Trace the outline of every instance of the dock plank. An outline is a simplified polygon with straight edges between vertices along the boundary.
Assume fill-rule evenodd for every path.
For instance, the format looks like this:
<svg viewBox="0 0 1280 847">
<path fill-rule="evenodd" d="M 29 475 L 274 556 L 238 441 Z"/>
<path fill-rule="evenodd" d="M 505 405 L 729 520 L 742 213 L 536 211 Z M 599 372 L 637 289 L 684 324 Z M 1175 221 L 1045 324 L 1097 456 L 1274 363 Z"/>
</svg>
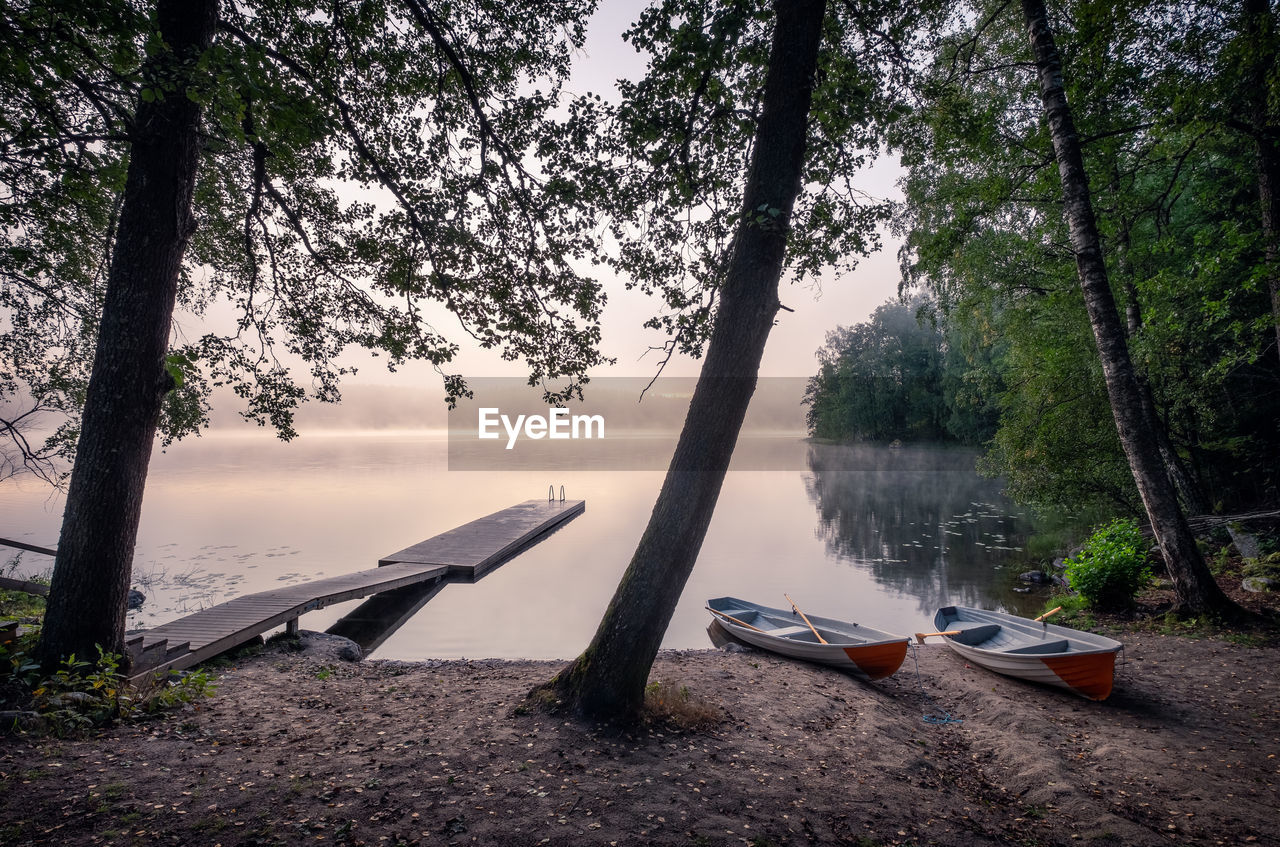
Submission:
<svg viewBox="0 0 1280 847">
<path fill-rule="evenodd" d="M 530 500 L 489 516 L 471 522 L 384 557 L 379 564 L 384 567 L 403 563 L 448 565 L 452 576 L 476 578 L 526 544 L 529 539 L 582 512 L 585 508 L 585 500 L 554 501 Z"/>
<path fill-rule="evenodd" d="M 555 501 L 530 500 L 484 517 L 382 558 L 377 568 L 329 577 L 245 595 L 140 633 L 144 647 L 166 639 L 173 648 L 187 641 L 187 653 L 161 656 L 159 664 L 132 669 L 134 679 L 159 671 L 187 668 L 295 619 L 305 613 L 350 600 L 404 590 L 411 586 L 429 583 L 442 587 L 445 582 L 472 581 L 537 541 L 554 528 L 585 511 L 585 500 Z M 412 611 L 400 611 L 400 622 Z M 435 596 L 433 590 L 422 597 Z M 413 609 L 420 608 L 424 598 Z"/>
</svg>

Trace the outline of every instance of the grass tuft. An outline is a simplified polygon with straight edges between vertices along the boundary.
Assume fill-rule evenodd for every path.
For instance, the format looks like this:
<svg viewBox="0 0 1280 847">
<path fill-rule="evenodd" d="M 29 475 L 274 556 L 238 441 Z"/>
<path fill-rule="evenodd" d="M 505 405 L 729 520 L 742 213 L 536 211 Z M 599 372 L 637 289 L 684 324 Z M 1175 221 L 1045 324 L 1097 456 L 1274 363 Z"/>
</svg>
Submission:
<svg viewBox="0 0 1280 847">
<path fill-rule="evenodd" d="M 668 680 L 651 682 L 645 689 L 644 721 L 651 724 L 662 724 L 678 730 L 706 730 L 718 724 L 725 718 L 719 707 L 692 694 L 687 687 Z"/>
</svg>

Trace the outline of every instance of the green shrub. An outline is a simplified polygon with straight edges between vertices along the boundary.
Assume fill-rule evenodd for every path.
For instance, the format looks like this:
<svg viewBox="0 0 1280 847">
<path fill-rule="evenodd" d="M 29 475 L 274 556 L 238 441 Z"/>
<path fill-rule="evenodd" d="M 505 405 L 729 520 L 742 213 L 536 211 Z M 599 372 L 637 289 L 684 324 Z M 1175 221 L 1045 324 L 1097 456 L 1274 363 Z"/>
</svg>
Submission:
<svg viewBox="0 0 1280 847">
<path fill-rule="evenodd" d="M 1147 544 L 1134 520 L 1118 519 L 1096 530 L 1079 553 L 1066 561 L 1066 576 L 1072 588 L 1085 598 L 1092 607 L 1099 609 L 1116 609 L 1130 607 L 1137 592 L 1151 582 L 1152 574 L 1145 551 Z"/>
<path fill-rule="evenodd" d="M 160 712 L 190 704 L 213 696 L 217 687 L 210 671 L 203 667 L 183 672 L 171 670 L 152 693 L 143 700 L 143 708 L 150 713 Z"/>
<path fill-rule="evenodd" d="M 1280 579 L 1280 553 L 1272 553 L 1272 554 L 1254 559 L 1246 559 L 1243 571 L 1244 576 L 1262 577 L 1274 579 Z"/>
<path fill-rule="evenodd" d="M 99 650 L 96 662 L 81 660 L 73 654 L 60 662 L 52 674 L 45 674 L 31 657 L 38 642 L 39 632 L 33 627 L 10 643 L 0 645 L 0 708 L 23 716 L 10 726 L 0 726 L 0 732 L 19 729 L 61 737 L 73 736 L 121 720 L 137 720 L 152 714 L 187 705 L 213 695 L 216 687 L 209 671 L 202 668 L 185 672 L 170 671 L 166 676 L 153 680 L 141 691 L 126 678 L 121 668 L 122 656 Z"/>
<path fill-rule="evenodd" d="M 32 705 L 51 733 L 61 737 L 74 734 L 91 727 L 105 725 L 130 714 L 134 706 L 133 692 L 120 670 L 120 655 L 105 652 L 99 647 L 98 661 L 92 663 L 79 659 L 73 654 L 67 657 L 53 674 L 41 681 L 32 692 Z"/>
</svg>

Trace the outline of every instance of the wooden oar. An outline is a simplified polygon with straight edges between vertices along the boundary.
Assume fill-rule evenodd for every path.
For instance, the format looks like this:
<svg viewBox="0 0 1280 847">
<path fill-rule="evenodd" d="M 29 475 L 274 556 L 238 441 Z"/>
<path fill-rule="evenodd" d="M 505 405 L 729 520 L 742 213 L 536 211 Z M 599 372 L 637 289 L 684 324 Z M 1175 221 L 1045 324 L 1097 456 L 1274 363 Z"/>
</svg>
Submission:
<svg viewBox="0 0 1280 847">
<path fill-rule="evenodd" d="M 947 636 L 960 634 L 963 630 L 950 630 L 948 631 L 940 631 L 928 633 L 915 633 L 918 643 L 923 643 L 926 638 L 934 636 Z"/>
<path fill-rule="evenodd" d="M 794 611 L 798 614 L 813 633 L 820 643 L 825 644 L 829 644 L 818 632 L 805 615 L 785 592 L 784 597 L 789 601 Z"/>
<path fill-rule="evenodd" d="M 1036 622 L 1041 622 L 1045 619 L 1061 611 L 1062 607 L 1058 606 L 1051 610 L 1046 612 L 1033 620 Z"/>
<path fill-rule="evenodd" d="M 706 609 L 716 615 L 748 629 L 765 634 L 765 631 L 755 627 L 737 618 L 712 608 L 709 606 L 705 606 Z"/>
</svg>

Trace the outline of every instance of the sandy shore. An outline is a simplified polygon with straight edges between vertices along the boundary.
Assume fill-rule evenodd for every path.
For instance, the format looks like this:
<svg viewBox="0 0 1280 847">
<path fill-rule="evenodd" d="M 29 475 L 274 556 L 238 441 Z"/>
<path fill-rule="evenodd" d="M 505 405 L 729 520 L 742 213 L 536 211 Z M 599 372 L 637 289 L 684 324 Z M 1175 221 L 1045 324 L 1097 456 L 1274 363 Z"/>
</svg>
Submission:
<svg viewBox="0 0 1280 847">
<path fill-rule="evenodd" d="M 535 845 L 1056 844 L 1193 844 L 1279 843 L 1274 822 L 1280 803 L 1280 685 L 1274 668 L 1280 649 L 1131 633 L 1114 695 L 1102 704 L 966 667 L 943 646 L 927 646 L 894 677 L 874 684 L 761 653 L 663 652 L 651 678 L 683 686 L 721 711 L 722 719 L 707 731 L 681 732 L 660 725 L 624 734 L 517 709 L 526 691 L 554 673 L 561 663 L 504 661 L 346 663 L 323 652 L 265 652 L 219 672 L 218 693 L 200 706 L 82 740 L 0 738 L 0 843 L 245 845 L 310 843 Z M 932 699 L 963 723 L 927 724 Z"/>
</svg>

